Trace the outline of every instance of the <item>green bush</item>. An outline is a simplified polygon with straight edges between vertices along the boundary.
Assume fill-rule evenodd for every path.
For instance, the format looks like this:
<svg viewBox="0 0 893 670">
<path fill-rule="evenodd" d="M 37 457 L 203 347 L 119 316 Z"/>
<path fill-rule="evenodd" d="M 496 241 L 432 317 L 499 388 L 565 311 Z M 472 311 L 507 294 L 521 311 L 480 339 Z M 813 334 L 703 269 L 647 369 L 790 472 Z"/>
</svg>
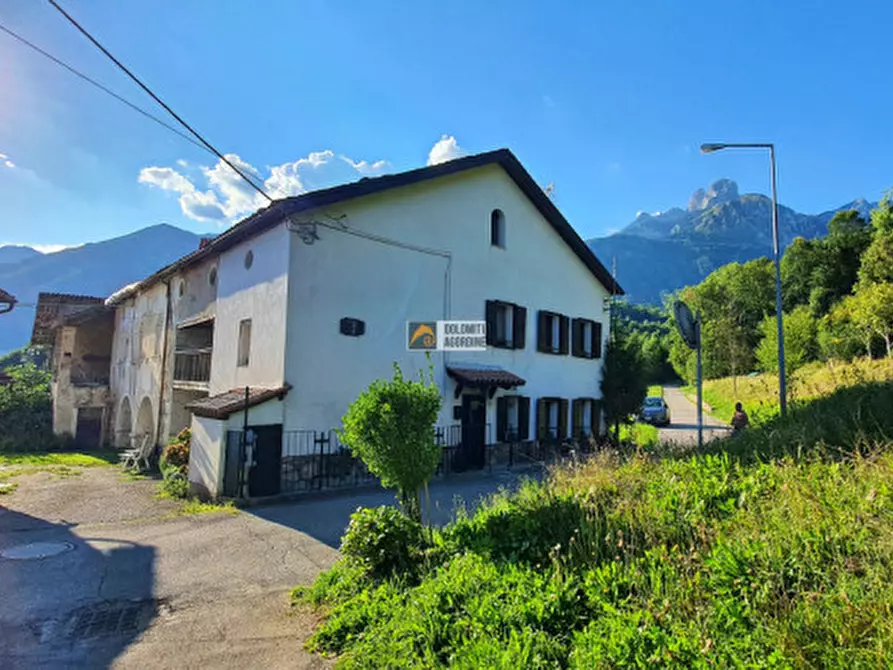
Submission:
<svg viewBox="0 0 893 670">
<path fill-rule="evenodd" d="M 405 380 L 399 367 L 396 363 L 393 380 L 376 380 L 352 403 L 343 419 L 343 429 L 339 431 L 339 437 L 381 482 L 383 486 L 398 488 L 405 511 L 416 520 L 421 520 L 419 491 L 433 475 L 442 456 L 441 449 L 435 442 L 435 425 L 441 405 L 439 390 L 431 375 L 427 381 L 422 374 L 419 382 Z"/>
<path fill-rule="evenodd" d="M 389 505 L 375 508 L 361 508 L 352 514 L 349 525 L 341 543 L 341 551 L 348 561 L 363 568 L 373 579 L 380 579 L 392 576 L 411 575 L 415 574 L 424 555 L 426 547 L 424 528 L 417 522 Z"/>
<path fill-rule="evenodd" d="M 161 491 L 167 496 L 177 498 L 187 498 L 189 494 L 188 469 L 191 439 L 190 429 L 183 429 L 176 437 L 170 439 L 162 451 L 159 461 L 159 468 L 162 475 Z"/>
<path fill-rule="evenodd" d="M 51 451 L 66 447 L 68 442 L 54 436 L 52 425 L 52 400 L 50 388 L 51 377 L 49 372 L 38 368 L 31 361 L 21 365 L 9 367 L 4 371 L 12 378 L 10 383 L 0 386 L 0 425 L 2 429 L 0 436 L 0 451 Z"/>
</svg>

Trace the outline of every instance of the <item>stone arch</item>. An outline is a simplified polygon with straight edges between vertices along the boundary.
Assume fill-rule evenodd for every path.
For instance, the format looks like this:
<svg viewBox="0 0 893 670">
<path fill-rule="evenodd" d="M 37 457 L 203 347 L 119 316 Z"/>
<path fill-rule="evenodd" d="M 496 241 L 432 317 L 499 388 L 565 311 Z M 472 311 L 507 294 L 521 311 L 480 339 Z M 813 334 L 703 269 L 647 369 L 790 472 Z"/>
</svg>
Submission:
<svg viewBox="0 0 893 670">
<path fill-rule="evenodd" d="M 147 435 L 154 445 L 155 435 L 154 414 L 151 400 L 148 396 L 144 396 L 140 404 L 134 431 L 134 435 L 141 443 Z"/>
<path fill-rule="evenodd" d="M 118 410 L 115 429 L 115 439 L 117 446 L 124 448 L 128 448 L 132 446 L 131 439 L 131 435 L 133 424 L 131 406 L 129 398 L 126 395 L 122 400 Z"/>
</svg>

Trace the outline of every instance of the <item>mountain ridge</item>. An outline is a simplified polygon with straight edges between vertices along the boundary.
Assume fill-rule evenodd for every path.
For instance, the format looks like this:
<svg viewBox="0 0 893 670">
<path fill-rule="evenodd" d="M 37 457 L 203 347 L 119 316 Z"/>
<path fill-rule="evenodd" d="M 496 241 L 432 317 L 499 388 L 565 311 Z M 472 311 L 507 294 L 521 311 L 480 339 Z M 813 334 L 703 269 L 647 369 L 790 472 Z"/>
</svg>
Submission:
<svg viewBox="0 0 893 670">
<path fill-rule="evenodd" d="M 625 288 L 632 302 L 660 304 L 663 295 L 700 281 L 713 270 L 729 262 L 743 262 L 773 253 L 771 199 L 760 193 L 740 194 L 736 183 L 729 179 L 719 179 L 708 187 L 696 189 L 689 199 L 687 208 L 676 207 L 654 214 L 641 213 L 617 233 L 587 240 L 589 246 L 603 262 L 610 263 L 616 257 L 618 282 Z M 867 218 L 871 209 L 878 205 L 860 197 L 837 208 L 816 214 L 803 214 L 783 205 L 778 205 L 779 239 L 783 249 L 798 237 L 812 239 L 826 234 L 828 223 L 837 212 L 855 209 Z M 643 266 L 653 270 L 645 274 L 634 272 Z"/>
<path fill-rule="evenodd" d="M 202 236 L 164 223 L 149 226 L 127 234 L 99 242 L 94 242 L 48 254 L 37 253 L 15 263 L 0 264 L 0 287 L 15 296 L 22 304 L 0 318 L 0 355 L 25 345 L 29 341 L 35 308 L 27 306 L 35 303 L 40 292 L 72 293 L 105 297 L 126 285 L 145 278 L 170 263 L 198 248 Z"/>
</svg>

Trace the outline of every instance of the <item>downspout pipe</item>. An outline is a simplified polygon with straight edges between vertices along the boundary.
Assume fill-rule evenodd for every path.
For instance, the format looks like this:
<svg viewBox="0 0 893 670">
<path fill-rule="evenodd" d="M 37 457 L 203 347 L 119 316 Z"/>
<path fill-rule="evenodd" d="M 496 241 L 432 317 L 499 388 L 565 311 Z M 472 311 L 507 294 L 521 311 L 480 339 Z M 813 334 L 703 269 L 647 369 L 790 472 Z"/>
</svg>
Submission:
<svg viewBox="0 0 893 670">
<path fill-rule="evenodd" d="M 163 425 L 163 420 L 165 389 L 167 374 L 167 358 L 169 338 L 169 332 L 171 325 L 171 288 L 170 279 L 164 281 L 166 289 L 166 297 L 165 316 L 163 336 L 161 368 L 161 374 L 158 404 L 158 416 L 156 430 L 156 446 L 157 448 L 161 436 Z"/>
</svg>

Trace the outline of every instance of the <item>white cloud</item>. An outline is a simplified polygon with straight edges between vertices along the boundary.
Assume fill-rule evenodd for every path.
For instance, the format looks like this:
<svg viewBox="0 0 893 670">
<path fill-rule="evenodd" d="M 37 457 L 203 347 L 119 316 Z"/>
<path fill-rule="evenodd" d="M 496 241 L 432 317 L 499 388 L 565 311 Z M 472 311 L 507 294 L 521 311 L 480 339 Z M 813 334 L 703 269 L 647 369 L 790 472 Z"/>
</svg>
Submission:
<svg viewBox="0 0 893 670">
<path fill-rule="evenodd" d="M 441 139 L 433 145 L 429 153 L 427 164 L 430 166 L 456 159 L 464 155 L 465 151 L 460 147 L 454 136 L 443 135 Z"/>
<path fill-rule="evenodd" d="M 170 167 L 153 166 L 144 168 L 139 173 L 138 182 L 178 194 L 179 205 L 186 216 L 201 221 L 215 220 L 223 222 L 237 220 L 267 205 L 268 201 L 221 160 L 212 167 L 203 167 L 199 178 L 190 178 Z M 225 157 L 244 174 L 260 185 L 272 198 L 283 198 L 356 180 L 360 176 L 380 175 L 390 164 L 386 161 L 356 161 L 346 156 L 339 156 L 337 161 L 333 151 L 325 150 L 311 153 L 295 161 L 267 167 L 268 174 L 265 178 L 258 169 L 235 154 L 229 154 Z M 184 166 L 185 161 L 178 161 L 177 165 Z M 203 178 L 206 183 L 199 184 Z"/>
<path fill-rule="evenodd" d="M 179 167 L 185 168 L 189 167 L 189 163 L 186 160 L 182 159 L 178 159 L 176 162 Z"/>
<path fill-rule="evenodd" d="M 5 160 L 4 165 L 8 168 L 15 168 L 15 164 L 10 160 Z"/>
<path fill-rule="evenodd" d="M 377 176 L 383 173 L 389 166 L 388 160 L 380 160 L 370 163 L 364 160 L 358 161 L 356 162 L 346 156 L 341 155 L 341 159 L 360 173 L 365 176 Z"/>
</svg>

